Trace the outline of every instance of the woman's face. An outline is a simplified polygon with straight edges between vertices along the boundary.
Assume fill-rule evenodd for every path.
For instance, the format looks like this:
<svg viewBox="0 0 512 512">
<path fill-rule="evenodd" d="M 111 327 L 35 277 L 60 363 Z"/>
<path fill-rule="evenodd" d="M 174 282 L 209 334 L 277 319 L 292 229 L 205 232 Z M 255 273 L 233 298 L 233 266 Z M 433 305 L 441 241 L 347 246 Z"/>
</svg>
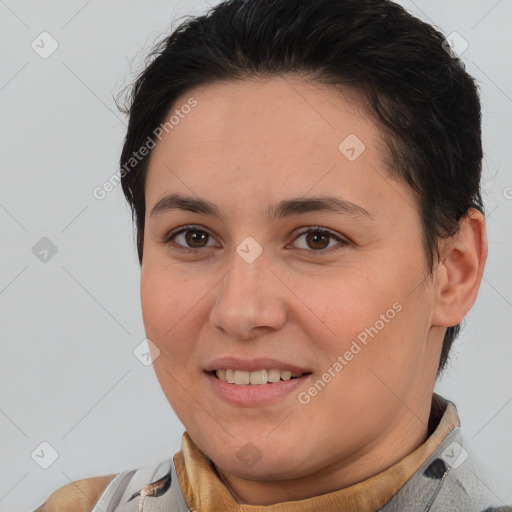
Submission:
<svg viewBox="0 0 512 512">
<path fill-rule="evenodd" d="M 401 439 L 413 437 L 416 443 L 425 433 L 429 410 L 422 405 L 430 400 L 444 330 L 433 326 L 434 284 L 428 280 L 417 201 L 409 187 L 388 176 L 378 147 L 379 128 L 339 92 L 288 77 L 246 82 L 218 83 L 191 90 L 172 106 L 182 114 L 153 149 L 146 184 L 146 212 L 141 283 L 141 297 L 146 335 L 161 351 L 153 364 L 162 389 L 194 442 L 224 471 L 247 479 L 301 478 L 343 461 L 355 477 L 389 460 L 389 452 L 409 449 Z M 291 377 L 289 372 L 300 377 L 266 384 L 246 384 Z M 230 370 L 219 375 L 237 382 L 224 382 L 216 377 L 213 370 Z M 193 97 L 197 104 L 192 108 L 181 109 Z M 172 194 L 175 201 L 160 202 Z"/>
</svg>

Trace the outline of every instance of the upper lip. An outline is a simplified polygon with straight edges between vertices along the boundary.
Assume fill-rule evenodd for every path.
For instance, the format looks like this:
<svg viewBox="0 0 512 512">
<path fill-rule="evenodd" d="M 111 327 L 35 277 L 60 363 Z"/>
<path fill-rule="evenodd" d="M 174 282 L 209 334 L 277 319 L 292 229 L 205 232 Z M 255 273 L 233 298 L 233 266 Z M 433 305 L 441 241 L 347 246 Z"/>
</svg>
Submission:
<svg viewBox="0 0 512 512">
<path fill-rule="evenodd" d="M 211 372 L 218 369 L 233 369 L 245 371 L 255 371 L 263 369 L 278 369 L 284 371 L 288 370 L 294 373 L 310 373 L 310 371 L 297 365 L 282 361 L 270 358 L 259 358 L 247 360 L 244 360 L 233 357 L 224 357 L 213 360 L 206 366 L 205 371 Z"/>
</svg>

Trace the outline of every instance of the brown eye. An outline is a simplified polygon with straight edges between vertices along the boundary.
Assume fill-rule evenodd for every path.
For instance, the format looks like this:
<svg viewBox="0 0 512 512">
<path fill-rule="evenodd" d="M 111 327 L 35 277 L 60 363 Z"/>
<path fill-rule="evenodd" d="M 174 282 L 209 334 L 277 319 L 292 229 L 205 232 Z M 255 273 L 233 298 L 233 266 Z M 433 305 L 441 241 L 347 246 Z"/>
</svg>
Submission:
<svg viewBox="0 0 512 512">
<path fill-rule="evenodd" d="M 322 232 L 316 231 L 311 231 L 307 233 L 306 240 L 309 246 L 314 249 L 325 249 L 329 244 L 331 236 L 330 234 L 326 234 Z"/>
<path fill-rule="evenodd" d="M 205 246 L 205 241 L 208 242 L 209 234 L 203 231 L 197 230 L 188 230 L 184 232 L 185 236 L 184 238 L 187 244 L 188 244 L 193 248 L 200 248 Z"/>
<path fill-rule="evenodd" d="M 171 234 L 165 238 L 162 243 L 172 245 L 178 250 L 191 253 L 198 252 L 202 249 L 212 247 L 212 245 L 208 245 L 211 235 L 207 232 L 205 230 L 199 229 L 193 226 L 186 226 Z"/>
<path fill-rule="evenodd" d="M 341 249 L 350 243 L 349 242 L 337 236 L 328 230 L 319 227 L 317 228 L 311 228 L 299 234 L 296 240 L 298 240 L 305 235 L 304 239 L 306 247 L 298 247 L 308 251 L 313 254 L 318 253 L 318 255 L 333 252 Z M 338 242 L 338 247 L 335 247 L 331 250 L 327 250 L 330 246 L 330 242 L 334 240 Z"/>
</svg>

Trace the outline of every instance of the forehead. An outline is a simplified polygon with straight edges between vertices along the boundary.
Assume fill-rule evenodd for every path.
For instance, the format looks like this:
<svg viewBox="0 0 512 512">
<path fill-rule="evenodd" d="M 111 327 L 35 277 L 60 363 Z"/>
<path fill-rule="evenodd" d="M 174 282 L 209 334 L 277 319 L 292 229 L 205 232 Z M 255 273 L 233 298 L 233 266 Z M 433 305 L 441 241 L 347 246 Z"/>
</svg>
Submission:
<svg viewBox="0 0 512 512">
<path fill-rule="evenodd" d="M 330 147 L 337 150 L 339 142 L 350 133 L 359 134 L 369 145 L 373 143 L 375 124 L 364 112 L 362 102 L 358 102 L 353 93 L 342 92 L 330 87 L 306 81 L 293 76 L 219 82 L 191 89 L 176 100 L 171 110 L 179 109 L 193 97 L 198 104 L 172 128 L 173 136 L 169 143 L 184 149 L 194 148 L 195 152 L 221 152 L 225 155 L 234 155 L 242 153 L 247 157 L 255 153 L 268 151 L 291 158 L 287 152 L 293 144 L 293 153 L 298 156 L 318 146 Z"/>
<path fill-rule="evenodd" d="M 222 200 L 236 197 L 247 205 L 258 198 L 273 196 L 279 200 L 286 189 L 286 195 L 304 195 L 310 190 L 319 194 L 331 192 L 335 188 L 343 195 L 353 195 L 349 200 L 360 200 L 369 194 L 374 201 L 381 201 L 386 192 L 379 184 L 375 172 L 382 176 L 386 174 L 381 153 L 382 145 L 378 127 L 355 96 L 344 94 L 333 88 L 304 81 L 296 77 L 287 76 L 240 81 L 218 82 L 191 89 L 177 99 L 168 115 L 181 112 L 178 123 L 165 133 L 152 152 L 146 184 L 146 200 L 149 207 L 161 198 L 164 188 L 176 187 L 204 197 L 215 190 L 216 199 Z M 182 109 L 192 98 L 196 103 L 193 109 Z"/>
</svg>

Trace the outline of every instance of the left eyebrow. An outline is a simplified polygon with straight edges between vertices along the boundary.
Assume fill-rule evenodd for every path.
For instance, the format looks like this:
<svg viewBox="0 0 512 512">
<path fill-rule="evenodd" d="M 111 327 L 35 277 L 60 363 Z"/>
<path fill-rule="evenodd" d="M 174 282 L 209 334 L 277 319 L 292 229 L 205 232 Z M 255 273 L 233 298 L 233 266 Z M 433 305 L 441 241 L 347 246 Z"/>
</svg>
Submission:
<svg viewBox="0 0 512 512">
<path fill-rule="evenodd" d="M 307 197 L 284 200 L 275 205 L 272 205 L 267 208 L 267 216 L 273 220 L 290 216 L 318 211 L 328 212 L 352 216 L 364 216 L 372 219 L 371 214 L 361 206 L 346 200 L 333 196 L 318 196 L 314 197 Z"/>
<path fill-rule="evenodd" d="M 363 216 L 371 219 L 373 215 L 361 206 L 335 196 L 316 196 L 314 197 L 305 197 L 283 200 L 276 204 L 269 205 L 266 210 L 267 217 L 272 220 L 319 211 L 346 215 L 351 216 Z M 210 202 L 204 199 L 196 197 L 186 196 L 176 193 L 167 196 L 158 201 L 151 210 L 150 217 L 156 216 L 172 210 L 184 210 L 204 215 L 208 215 L 223 219 L 218 208 Z"/>
</svg>

